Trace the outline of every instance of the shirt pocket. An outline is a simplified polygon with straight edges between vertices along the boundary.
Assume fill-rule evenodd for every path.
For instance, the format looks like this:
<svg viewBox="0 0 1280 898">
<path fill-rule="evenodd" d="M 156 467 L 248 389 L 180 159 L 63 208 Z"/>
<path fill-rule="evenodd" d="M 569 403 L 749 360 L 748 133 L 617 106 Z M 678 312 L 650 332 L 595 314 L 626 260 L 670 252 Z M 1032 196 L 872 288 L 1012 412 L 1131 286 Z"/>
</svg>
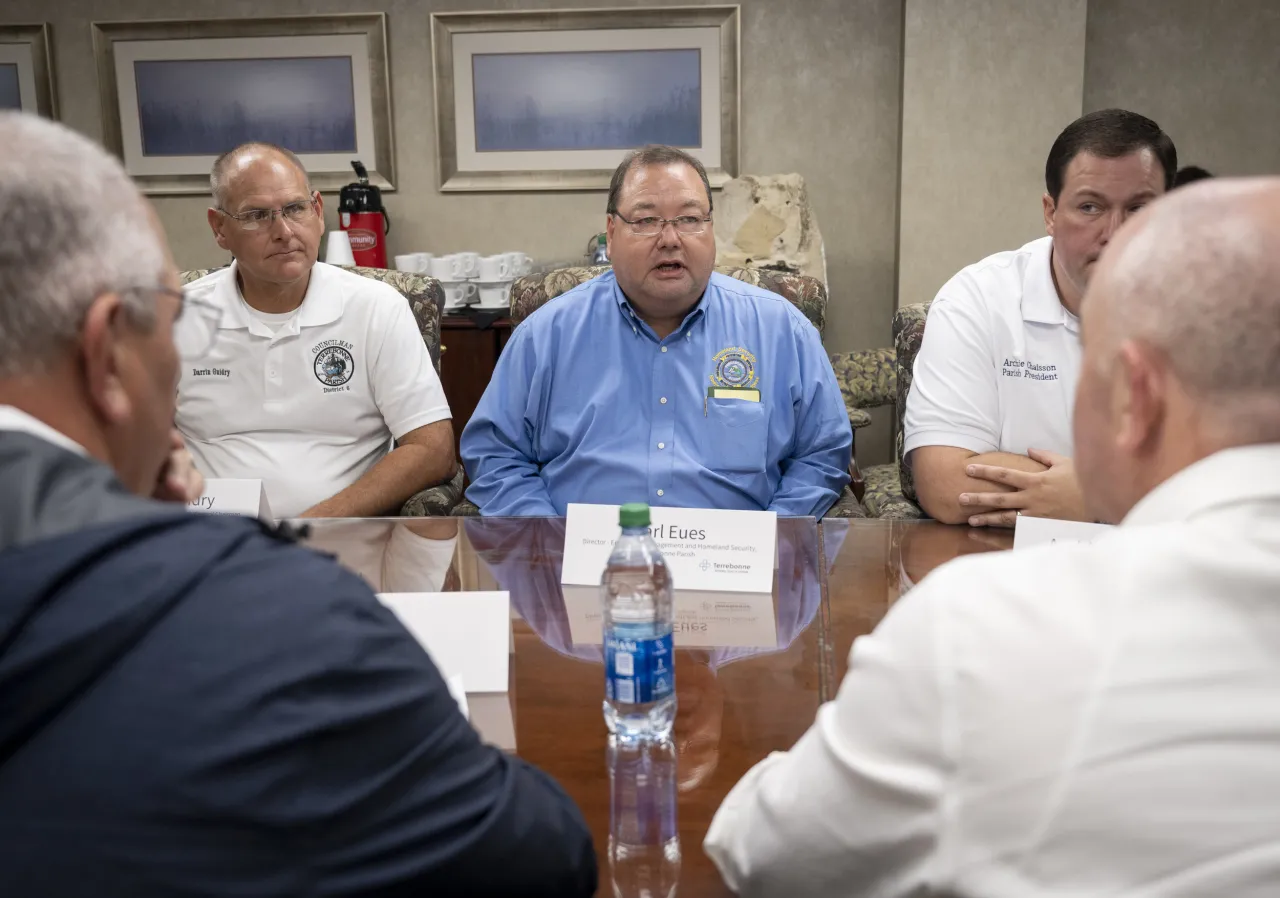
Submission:
<svg viewBox="0 0 1280 898">
<path fill-rule="evenodd" d="M 708 469 L 739 473 L 762 473 L 766 470 L 768 446 L 768 417 L 766 408 L 762 403 L 743 400 L 707 398 L 707 417 L 710 427 L 707 442 L 700 448 L 704 464 Z"/>
</svg>

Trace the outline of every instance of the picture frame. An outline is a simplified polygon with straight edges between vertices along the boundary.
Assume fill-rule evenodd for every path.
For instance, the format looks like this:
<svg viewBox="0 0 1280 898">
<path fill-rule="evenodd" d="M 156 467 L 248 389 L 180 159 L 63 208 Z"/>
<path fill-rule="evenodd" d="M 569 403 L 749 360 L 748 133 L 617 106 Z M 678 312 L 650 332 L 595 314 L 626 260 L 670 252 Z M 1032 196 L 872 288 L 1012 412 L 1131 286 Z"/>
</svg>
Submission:
<svg viewBox="0 0 1280 898">
<path fill-rule="evenodd" d="M 626 152 L 646 143 L 669 143 L 686 149 L 704 164 L 713 188 L 737 175 L 739 162 L 740 80 L 740 7 L 736 5 L 621 9 L 595 9 L 431 14 L 439 188 L 443 191 L 558 191 L 603 189 Z"/>
<path fill-rule="evenodd" d="M 231 19 L 95 22 L 92 27 L 103 119 L 103 143 L 122 158 L 126 169 L 145 194 L 208 194 L 210 169 L 218 154 L 248 139 L 282 144 L 296 153 L 306 167 L 314 189 L 331 192 L 353 181 L 352 159 L 364 162 L 371 182 L 387 192 L 395 189 L 395 151 L 385 13 Z"/>
<path fill-rule="evenodd" d="M 0 25 L 0 109 L 19 110 L 54 119 L 58 117 L 57 100 L 53 70 L 51 31 L 49 23 Z"/>
</svg>

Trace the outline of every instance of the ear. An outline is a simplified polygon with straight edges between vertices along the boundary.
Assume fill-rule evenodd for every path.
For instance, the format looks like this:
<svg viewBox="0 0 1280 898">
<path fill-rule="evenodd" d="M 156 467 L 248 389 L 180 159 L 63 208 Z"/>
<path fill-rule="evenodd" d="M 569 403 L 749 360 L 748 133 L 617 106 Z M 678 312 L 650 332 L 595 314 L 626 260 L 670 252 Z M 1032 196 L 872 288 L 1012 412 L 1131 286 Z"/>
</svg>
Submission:
<svg viewBox="0 0 1280 898">
<path fill-rule="evenodd" d="M 1054 215 L 1056 211 L 1056 204 L 1053 198 L 1047 192 L 1042 195 L 1043 216 L 1045 224 L 1046 232 L 1049 236 L 1054 236 Z"/>
<path fill-rule="evenodd" d="M 224 225 L 225 219 L 222 213 L 218 210 L 212 207 L 207 210 L 207 220 L 212 231 L 217 244 L 222 250 L 231 251 L 222 230 Z"/>
<path fill-rule="evenodd" d="M 612 246 L 615 228 L 616 217 L 611 214 L 606 214 L 606 251 L 609 258 L 613 258 Z"/>
<path fill-rule="evenodd" d="M 126 313 L 119 296 L 113 293 L 99 296 L 89 308 L 82 331 L 80 350 L 86 393 L 98 417 L 109 424 L 116 424 L 129 418 L 132 413 L 132 404 L 121 377 L 122 344 L 121 337 L 126 324 L 124 317 Z"/>
<path fill-rule="evenodd" d="M 320 231 L 323 236 L 325 229 L 324 204 L 322 194 L 318 191 L 314 191 L 313 194 L 316 204 L 316 209 L 320 224 Z"/>
<path fill-rule="evenodd" d="M 1165 422 L 1169 372 L 1164 360 L 1147 345 L 1128 339 L 1118 347 L 1115 363 L 1116 367 L 1113 401 L 1117 403 L 1116 416 L 1118 421 L 1117 448 L 1131 455 L 1139 458 L 1150 453 L 1159 438 Z"/>
</svg>

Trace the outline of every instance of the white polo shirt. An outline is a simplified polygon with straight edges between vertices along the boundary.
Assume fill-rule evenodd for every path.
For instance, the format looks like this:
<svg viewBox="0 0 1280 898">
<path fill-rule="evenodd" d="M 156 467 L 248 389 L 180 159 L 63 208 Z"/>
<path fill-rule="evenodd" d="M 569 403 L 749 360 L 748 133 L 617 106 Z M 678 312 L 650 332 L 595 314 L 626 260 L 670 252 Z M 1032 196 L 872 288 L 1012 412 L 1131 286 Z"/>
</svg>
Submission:
<svg viewBox="0 0 1280 898">
<path fill-rule="evenodd" d="M 391 450 L 391 441 L 421 426 L 452 417 L 441 385 L 406 299 L 389 285 L 319 262 L 313 267 L 304 301 L 296 314 L 274 327 L 247 307 L 237 286 L 235 264 L 191 283 L 189 293 L 223 310 L 215 345 L 199 363 L 185 363 L 179 385 L 176 421 L 198 468 L 206 477 L 262 479 L 272 511 L 281 517 L 295 516 L 353 483 Z"/>
<path fill-rule="evenodd" d="M 955 446 L 980 453 L 1001 451 L 1024 455 L 1033 447 L 1072 456 L 1072 413 L 1081 355 L 1078 319 L 1062 305 L 1051 275 L 1052 237 L 1043 237 L 1013 251 L 998 253 L 960 271 L 942 287 L 928 312 L 922 345 L 916 359 L 904 421 L 904 455 L 919 447 L 933 445 Z"/>
</svg>

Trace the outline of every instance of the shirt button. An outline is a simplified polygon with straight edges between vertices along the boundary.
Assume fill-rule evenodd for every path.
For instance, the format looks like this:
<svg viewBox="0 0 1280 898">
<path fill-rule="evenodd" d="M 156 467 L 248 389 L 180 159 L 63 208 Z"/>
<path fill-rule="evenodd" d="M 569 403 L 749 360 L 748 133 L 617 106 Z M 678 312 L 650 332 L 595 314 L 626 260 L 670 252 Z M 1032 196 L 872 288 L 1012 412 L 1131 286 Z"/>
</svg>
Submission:
<svg viewBox="0 0 1280 898">
<path fill-rule="evenodd" d="M 664 346 L 660 348 L 662 353 L 666 353 L 668 351 L 668 347 Z"/>
<path fill-rule="evenodd" d="M 667 404 L 667 398 L 663 396 L 660 400 L 661 405 L 662 404 Z"/>
<path fill-rule="evenodd" d="M 662 489 L 658 489 L 656 492 L 657 496 L 661 496 L 660 497 L 664 495 L 664 491 Z"/>
<path fill-rule="evenodd" d="M 660 442 L 657 444 L 657 448 L 661 450 L 661 449 L 665 449 L 665 444 L 664 442 Z"/>
</svg>

